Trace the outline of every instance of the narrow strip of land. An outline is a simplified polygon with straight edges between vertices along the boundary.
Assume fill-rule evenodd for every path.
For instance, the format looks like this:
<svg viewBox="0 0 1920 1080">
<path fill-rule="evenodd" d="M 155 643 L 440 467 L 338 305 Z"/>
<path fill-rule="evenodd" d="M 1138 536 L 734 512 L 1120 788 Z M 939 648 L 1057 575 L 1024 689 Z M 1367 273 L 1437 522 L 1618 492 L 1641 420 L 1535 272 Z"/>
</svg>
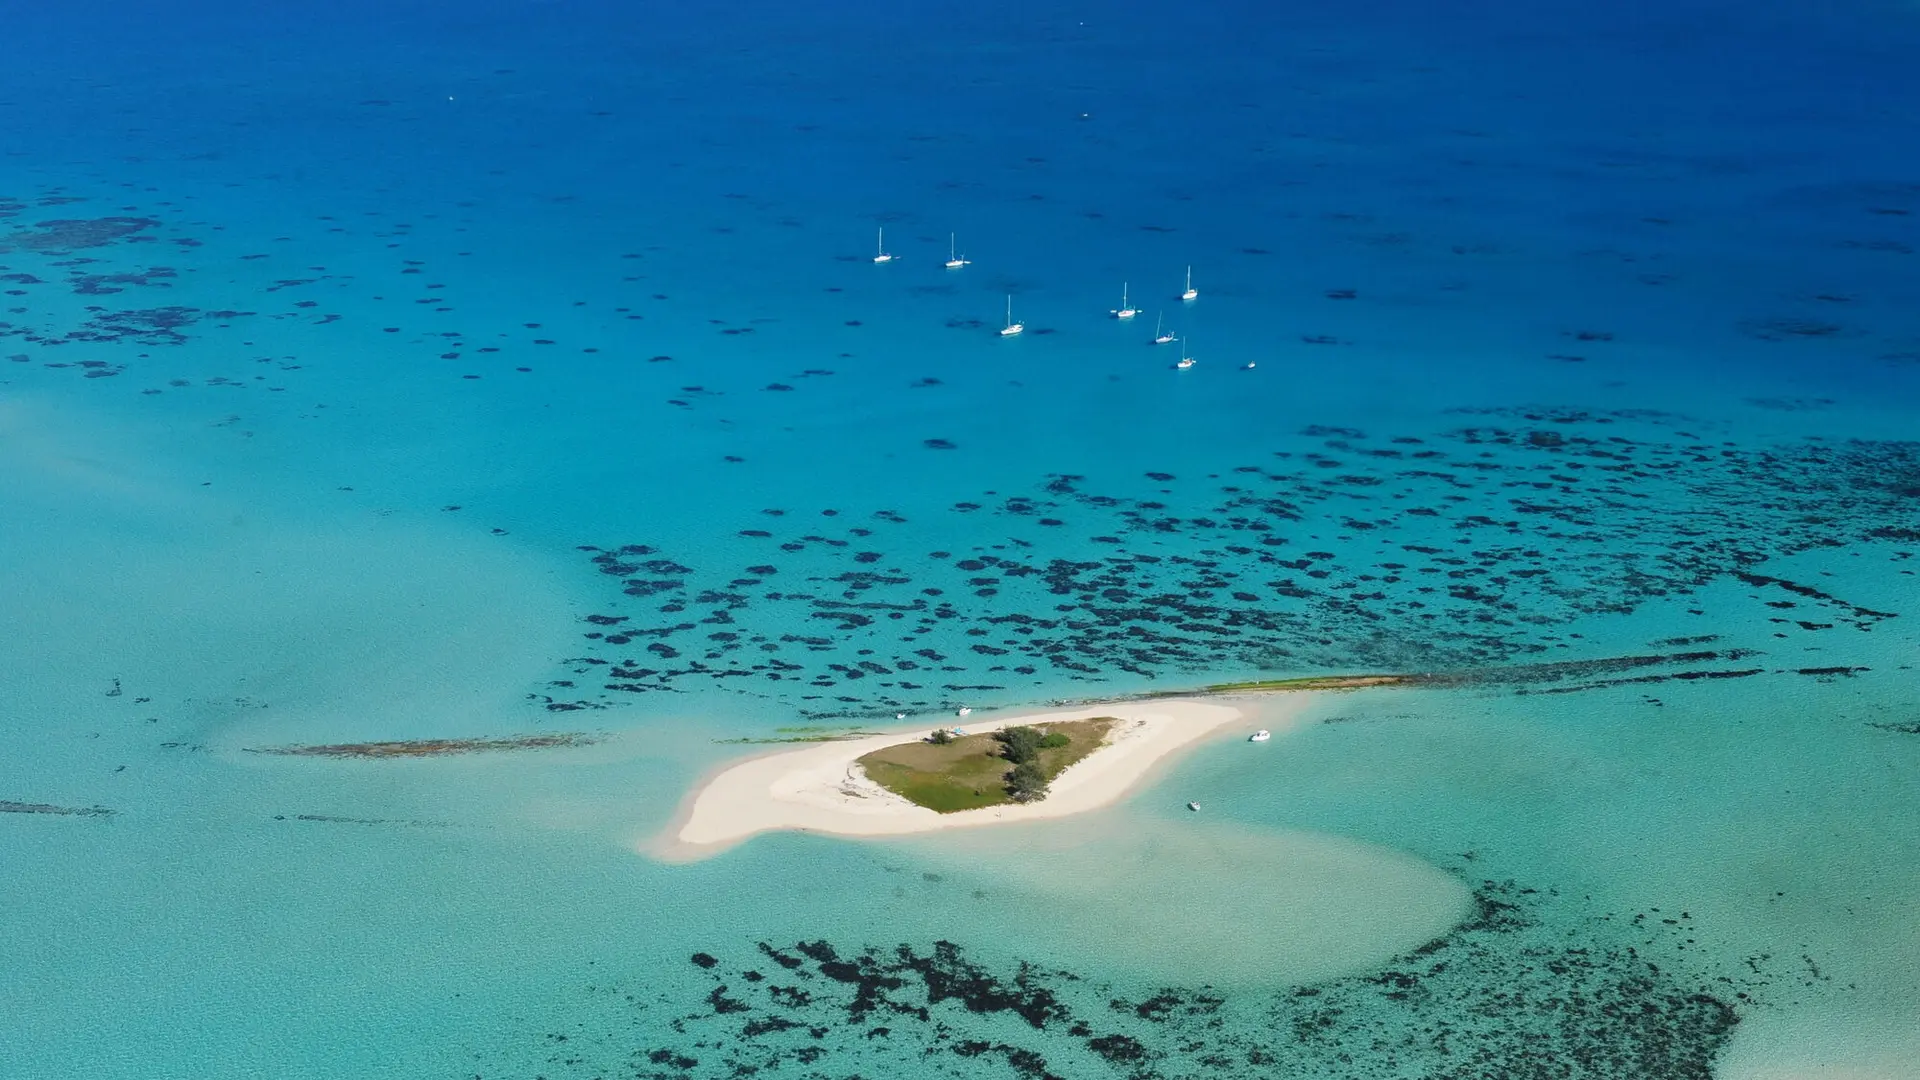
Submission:
<svg viewBox="0 0 1920 1080">
<path fill-rule="evenodd" d="M 92 807 L 79 807 L 12 801 L 0 801 L 0 813 L 35 814 L 61 816 L 79 816 L 98 817 L 111 816 L 116 812 L 110 809 L 96 806 Z"/>
<path fill-rule="evenodd" d="M 586 746 L 602 741 L 599 736 L 575 732 L 492 737 L 434 739 L 315 745 L 292 745 L 244 748 L 249 753 L 283 756 L 381 759 L 386 758 L 432 757 L 453 755 Z"/>
</svg>

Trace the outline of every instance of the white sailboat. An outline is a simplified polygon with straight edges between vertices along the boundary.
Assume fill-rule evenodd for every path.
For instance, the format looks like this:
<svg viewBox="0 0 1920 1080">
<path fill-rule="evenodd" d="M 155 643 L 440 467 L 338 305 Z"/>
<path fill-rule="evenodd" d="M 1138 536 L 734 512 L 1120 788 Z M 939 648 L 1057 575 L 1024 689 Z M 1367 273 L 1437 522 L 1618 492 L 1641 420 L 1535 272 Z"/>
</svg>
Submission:
<svg viewBox="0 0 1920 1080">
<path fill-rule="evenodd" d="M 955 245 L 955 234 L 950 233 L 950 256 L 944 266 L 949 269 L 958 269 L 970 264 L 970 260 L 959 257 Z"/>
<path fill-rule="evenodd" d="M 1013 321 L 1011 317 L 1011 295 L 1009 294 L 1007 304 L 1006 325 L 999 331 L 999 335 L 1005 337 L 1021 334 L 1024 330 L 1024 323 Z"/>
<path fill-rule="evenodd" d="M 1184 301 L 1191 301 L 1196 299 L 1198 294 L 1196 289 L 1192 286 L 1191 275 L 1191 266 L 1189 265 L 1186 276 L 1186 284 L 1183 292 L 1180 298 Z"/>
<path fill-rule="evenodd" d="M 1175 365 L 1177 369 L 1184 370 L 1193 367 L 1198 361 L 1187 353 L 1187 339 L 1181 339 L 1182 349 L 1182 355 Z"/>
<path fill-rule="evenodd" d="M 885 263 L 893 260 L 894 256 L 886 252 L 884 248 L 884 226 L 879 228 L 877 240 L 876 255 L 873 259 L 873 263 Z"/>
<path fill-rule="evenodd" d="M 1156 333 L 1152 343 L 1158 345 L 1170 343 L 1175 340 L 1175 336 L 1170 330 L 1166 330 L 1163 325 L 1163 317 L 1157 314 L 1156 325 Z"/>
<path fill-rule="evenodd" d="M 1123 296 L 1121 308 L 1111 310 L 1113 317 L 1120 320 L 1130 320 L 1138 314 L 1138 310 L 1130 305 L 1128 301 L 1127 283 L 1123 283 Z"/>
</svg>

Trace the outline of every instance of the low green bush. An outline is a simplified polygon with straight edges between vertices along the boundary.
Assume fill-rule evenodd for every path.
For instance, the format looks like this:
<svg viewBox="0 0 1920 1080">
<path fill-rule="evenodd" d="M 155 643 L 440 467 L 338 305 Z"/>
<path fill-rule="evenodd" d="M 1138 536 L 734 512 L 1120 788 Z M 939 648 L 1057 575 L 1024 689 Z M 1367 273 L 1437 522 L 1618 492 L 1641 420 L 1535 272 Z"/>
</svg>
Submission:
<svg viewBox="0 0 1920 1080">
<path fill-rule="evenodd" d="M 1042 732 L 1031 726 L 1019 725 L 1003 729 L 995 734 L 994 738 L 1002 744 L 1004 758 L 1016 764 L 1032 762 L 1040 751 L 1044 736 Z"/>
<path fill-rule="evenodd" d="M 1029 761 L 1018 764 L 1009 773 L 1007 779 L 1007 788 L 1010 795 L 1016 802 L 1027 802 L 1044 798 L 1048 791 L 1049 783 L 1045 774 L 1037 764 Z"/>
</svg>

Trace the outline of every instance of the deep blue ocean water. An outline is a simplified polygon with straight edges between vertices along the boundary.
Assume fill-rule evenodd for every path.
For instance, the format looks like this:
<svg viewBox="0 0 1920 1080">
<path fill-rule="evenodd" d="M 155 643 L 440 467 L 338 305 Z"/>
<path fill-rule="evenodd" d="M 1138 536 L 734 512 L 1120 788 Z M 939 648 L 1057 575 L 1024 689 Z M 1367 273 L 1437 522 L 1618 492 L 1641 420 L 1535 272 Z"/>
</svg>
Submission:
<svg viewBox="0 0 1920 1080">
<path fill-rule="evenodd" d="M 1920 569 L 1920 11 L 1910 3 L 1741 4 L 1652 5 L 619 5 L 9 6 L 0 91 L 0 809 L 0 1076 L 1919 1076 L 1920 702 L 1913 680 Z M 686 867 L 638 854 L 698 777 L 758 738 L 1271 675 L 1417 671 L 1430 685 L 1320 699 L 1302 730 L 1262 747 L 1207 745 L 1113 812 L 987 836 L 870 844 L 778 835 Z M 589 732 L 584 748 L 397 763 L 268 757 L 266 745 Z M 1143 316 L 1110 320 L 1124 283 Z M 1025 335 L 997 336 L 1009 296 Z"/>
</svg>

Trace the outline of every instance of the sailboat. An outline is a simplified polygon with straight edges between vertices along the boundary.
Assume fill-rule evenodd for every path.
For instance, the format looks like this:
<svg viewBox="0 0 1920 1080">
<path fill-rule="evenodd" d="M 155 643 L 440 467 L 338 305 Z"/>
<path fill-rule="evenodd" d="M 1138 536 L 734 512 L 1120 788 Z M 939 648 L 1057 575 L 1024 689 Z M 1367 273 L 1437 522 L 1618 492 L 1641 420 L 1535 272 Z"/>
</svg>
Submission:
<svg viewBox="0 0 1920 1080">
<path fill-rule="evenodd" d="M 1187 354 L 1187 339 L 1181 339 L 1182 349 L 1182 355 L 1175 365 L 1177 369 L 1183 370 L 1191 368 L 1197 363 L 1196 359 Z"/>
<path fill-rule="evenodd" d="M 872 261 L 876 263 L 885 263 L 893 260 L 894 256 L 884 251 L 884 227 L 881 226 L 878 233 L 876 255 Z"/>
<path fill-rule="evenodd" d="M 958 269 L 970 264 L 970 260 L 966 260 L 957 256 L 955 245 L 955 235 L 950 233 L 950 256 L 944 266 L 949 269 Z"/>
<path fill-rule="evenodd" d="M 1131 307 L 1128 301 L 1127 283 L 1123 283 L 1123 292 L 1122 307 L 1111 311 L 1112 316 L 1120 320 L 1130 320 L 1138 314 L 1138 309 Z"/>
<path fill-rule="evenodd" d="M 1189 265 L 1186 276 L 1186 286 L 1180 298 L 1184 301 L 1191 301 L 1196 299 L 1198 294 L 1196 289 L 1193 288 L 1191 278 L 1191 266 Z"/>
<path fill-rule="evenodd" d="M 1021 334 L 1024 330 L 1024 323 L 1015 323 L 1011 317 L 1011 295 L 1009 294 L 1007 304 L 1006 324 L 998 334 L 1003 337 Z"/>
<path fill-rule="evenodd" d="M 1162 316 L 1157 313 L 1156 326 L 1156 333 L 1152 343 L 1157 345 L 1169 343 L 1175 340 L 1175 335 L 1170 331 L 1164 329 Z"/>
</svg>

